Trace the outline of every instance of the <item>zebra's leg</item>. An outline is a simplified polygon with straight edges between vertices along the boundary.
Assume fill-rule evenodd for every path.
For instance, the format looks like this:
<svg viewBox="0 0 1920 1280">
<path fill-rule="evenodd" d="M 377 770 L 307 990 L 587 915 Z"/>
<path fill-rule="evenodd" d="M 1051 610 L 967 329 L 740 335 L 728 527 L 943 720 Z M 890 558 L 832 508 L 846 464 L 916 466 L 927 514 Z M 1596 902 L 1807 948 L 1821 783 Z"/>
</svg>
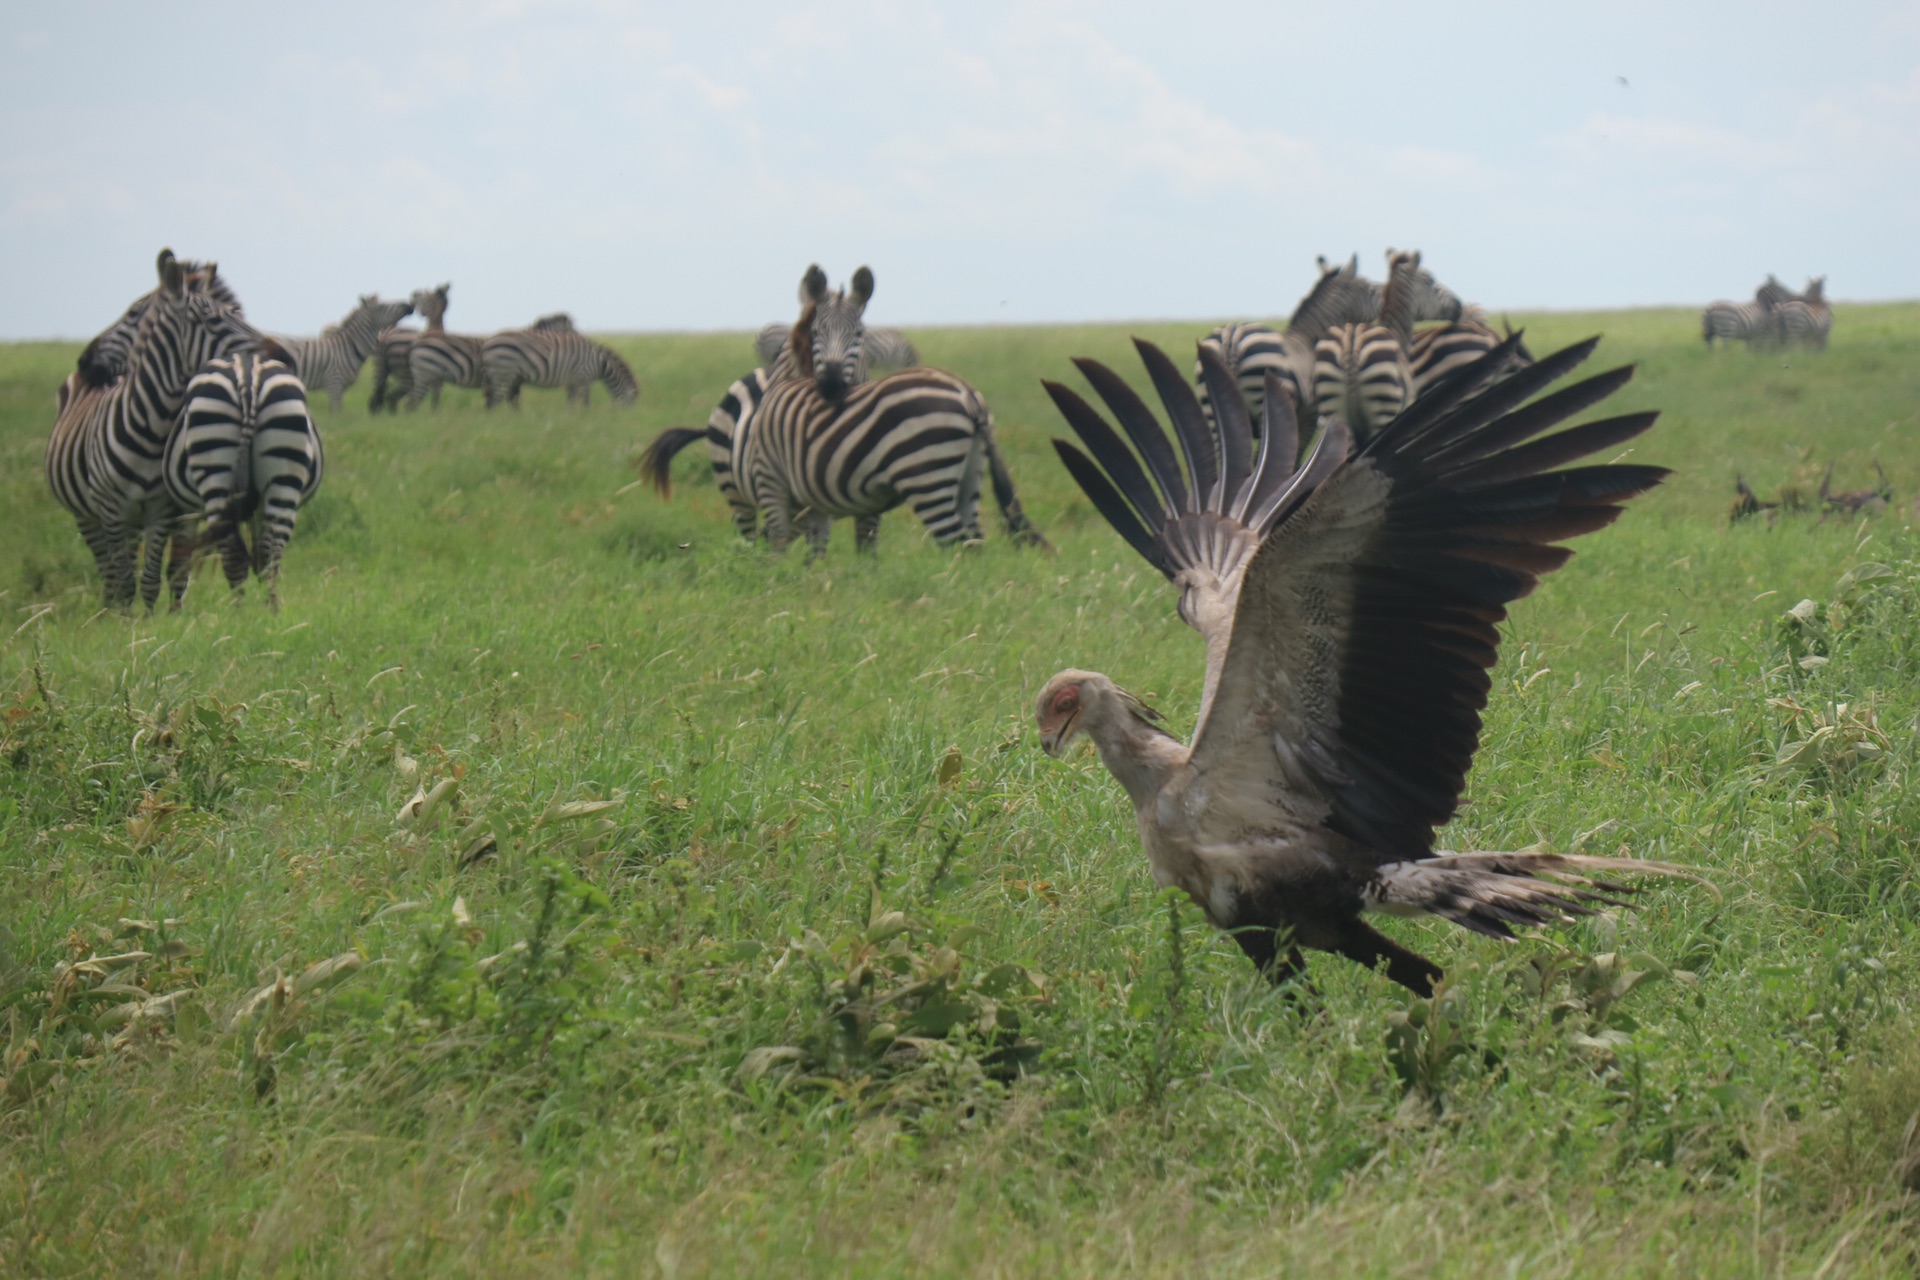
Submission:
<svg viewBox="0 0 1920 1280">
<path fill-rule="evenodd" d="M 334 381 L 330 381 L 327 387 L 330 409 L 337 414 L 343 409 L 345 385 Z"/>
<path fill-rule="evenodd" d="M 1050 544 L 1026 516 L 1016 493 L 1002 454 L 993 435 L 989 433 L 986 438 L 986 459 L 989 478 L 1010 535 L 1017 545 L 1047 548 Z M 974 525 L 978 528 L 977 499 Z"/>
<path fill-rule="evenodd" d="M 856 517 L 855 525 L 856 552 L 875 554 L 881 518 L 879 514 Z"/>
<path fill-rule="evenodd" d="M 100 537 L 105 553 L 102 570 L 105 585 L 104 601 L 105 607 L 125 612 L 129 611 L 136 593 L 136 586 L 131 537 L 124 514 L 114 511 L 100 522 Z"/>
<path fill-rule="evenodd" d="M 784 503 L 776 501 L 764 505 L 760 510 L 762 532 L 769 547 L 776 552 L 784 552 L 792 541 L 791 514 Z"/>
<path fill-rule="evenodd" d="M 731 515 L 734 526 L 743 538 L 750 542 L 758 535 L 759 515 L 758 509 L 751 504 L 743 501 L 731 501 Z M 736 496 L 729 494 L 730 500 Z"/>
<path fill-rule="evenodd" d="M 166 553 L 176 522 L 173 518 L 149 519 L 141 531 L 142 557 L 142 570 L 140 578 L 140 599 L 147 612 L 152 613 L 156 607 L 164 577 Z"/>
<path fill-rule="evenodd" d="M 266 587 L 268 608 L 278 612 L 277 579 L 284 550 L 294 531 L 301 492 L 296 485 L 274 484 L 263 497 L 255 537 L 255 571 Z"/>
<path fill-rule="evenodd" d="M 87 518 L 78 518 L 80 533 L 93 555 L 103 583 L 103 603 L 110 608 L 114 605 L 113 572 L 116 557 L 115 536 L 110 534 L 105 523 Z"/>
<path fill-rule="evenodd" d="M 194 561 L 202 543 L 202 536 L 198 520 L 192 517 L 183 517 L 175 527 L 171 540 L 167 576 L 170 597 L 169 612 L 179 612 L 183 605 L 184 596 L 189 586 Z"/>
<path fill-rule="evenodd" d="M 808 545 L 808 556 L 809 562 L 823 557 L 827 552 L 831 531 L 831 517 L 823 513 L 809 510 L 800 517 L 801 522 Z"/>
</svg>

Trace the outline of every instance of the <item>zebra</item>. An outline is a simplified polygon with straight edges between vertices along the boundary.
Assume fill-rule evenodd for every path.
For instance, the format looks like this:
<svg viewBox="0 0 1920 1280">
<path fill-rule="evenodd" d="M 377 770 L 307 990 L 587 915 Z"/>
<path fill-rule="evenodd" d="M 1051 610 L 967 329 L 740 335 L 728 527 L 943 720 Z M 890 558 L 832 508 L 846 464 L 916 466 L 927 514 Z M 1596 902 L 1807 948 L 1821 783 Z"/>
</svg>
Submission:
<svg viewBox="0 0 1920 1280">
<path fill-rule="evenodd" d="M 1408 353 L 1414 399 L 1423 395 L 1443 378 L 1471 364 L 1500 345 L 1512 331 L 1503 334 L 1490 327 L 1477 307 L 1469 307 L 1461 319 L 1415 331 Z M 1510 372 L 1534 363 L 1530 353 L 1521 342 L 1509 359 Z"/>
<path fill-rule="evenodd" d="M 219 547 L 229 586 L 237 597 L 243 592 L 250 567 L 265 586 L 269 608 L 278 610 L 277 579 L 282 553 L 294 530 L 298 508 L 317 490 L 325 467 L 321 441 L 308 409 L 306 388 L 290 364 L 272 355 L 245 352 L 209 360 L 188 384 L 181 422 L 167 442 L 162 468 L 166 491 L 181 512 L 205 514 L 207 525 L 205 540 Z M 173 585 L 173 607 L 178 608 L 186 584 L 184 571 Z M 251 556 L 242 534 L 242 526 L 252 524 Z"/>
<path fill-rule="evenodd" d="M 1293 396 L 1297 411 L 1306 404 L 1314 373 L 1315 345 L 1337 325 L 1378 323 L 1381 313 L 1384 287 L 1359 275 L 1357 254 L 1342 264 L 1333 264 L 1323 254 L 1315 258 L 1320 277 L 1294 311 L 1283 334 L 1264 324 L 1249 322 L 1218 327 L 1202 339 L 1201 345 L 1214 351 L 1234 375 L 1256 423 L 1260 421 L 1265 392 L 1265 375 L 1270 369 Z M 1416 268 L 1406 285 L 1414 323 L 1459 320 L 1467 305 L 1423 267 Z M 1209 422 L 1213 413 L 1198 358 L 1193 379 Z"/>
<path fill-rule="evenodd" d="M 881 514 L 901 504 L 911 507 L 939 545 L 978 541 L 982 472 L 988 473 L 1011 536 L 1018 544 L 1045 546 L 1045 539 L 1025 516 L 994 438 L 991 416 L 980 393 L 955 375 L 937 369 L 909 369 L 851 388 L 836 400 L 822 390 L 812 351 L 813 304 L 809 304 L 791 333 L 791 363 L 771 382 L 747 429 L 734 434 L 733 470 L 760 513 L 767 542 L 784 551 L 799 523 L 814 558 L 824 552 L 832 518 L 849 516 L 856 521 L 856 546 L 873 551 Z"/>
<path fill-rule="evenodd" d="M 48 482 L 58 501 L 74 516 L 103 576 L 105 606 L 128 610 L 135 596 L 135 547 L 141 547 L 140 597 L 150 610 L 157 601 L 166 543 L 181 523 L 161 480 L 163 454 L 190 379 L 207 360 L 238 350 L 258 350 L 270 342 L 247 324 L 236 306 L 224 303 L 211 290 L 189 287 L 186 266 L 164 249 L 156 260 L 159 284 L 144 306 L 126 354 L 124 372 L 107 386 L 92 385 L 80 370 L 70 375 L 59 394 L 56 420 L 43 463 Z M 175 543 L 176 572 L 184 572 L 183 546 Z"/>
<path fill-rule="evenodd" d="M 136 300 L 118 320 L 91 340 L 79 357 L 76 368 L 85 384 L 92 387 L 107 387 L 127 369 L 127 359 L 140 318 L 153 301 L 155 293 L 150 292 Z M 239 316 L 244 314 L 239 299 L 218 272 L 218 263 L 205 263 L 182 260 L 181 264 L 187 288 L 209 293 Z"/>
<path fill-rule="evenodd" d="M 1702 336 L 1707 346 L 1712 347 L 1716 340 L 1767 341 L 1774 326 L 1772 308 L 1758 301 L 1747 303 L 1716 301 L 1708 305 L 1702 312 Z"/>
<path fill-rule="evenodd" d="M 705 439 L 716 484 L 728 502 L 736 528 L 749 540 L 757 535 L 759 509 L 740 486 L 735 473 L 736 439 L 750 429 L 752 418 L 772 382 L 794 370 L 791 341 L 794 328 L 775 326 L 763 329 L 755 341 L 762 365 L 733 383 L 711 413 L 705 428 L 672 427 L 662 433 L 640 458 L 640 468 L 662 497 L 670 497 L 670 469 L 673 458 L 693 441 Z M 815 367 L 833 369 L 832 385 L 837 392 L 866 383 L 871 363 L 918 365 L 917 354 L 908 339 L 894 331 L 865 329 L 864 309 L 874 290 L 874 273 L 864 264 L 854 273 L 850 289 L 830 290 L 825 272 L 816 262 L 803 275 L 797 292 L 802 308 L 811 308 L 810 349 L 828 354 Z"/>
<path fill-rule="evenodd" d="M 1770 318 L 1771 323 L 1767 338 L 1769 345 L 1823 350 L 1827 347 L 1831 326 L 1831 308 L 1795 297 L 1773 308 Z"/>
<path fill-rule="evenodd" d="M 404 403 L 409 411 L 417 409 L 421 402 L 429 398 L 435 408 L 439 407 L 441 391 L 445 385 L 484 390 L 486 386 L 486 367 L 484 359 L 485 338 L 449 333 L 445 329 L 418 334 L 408 348 L 408 388 Z M 533 331 L 572 331 L 572 320 L 564 312 L 537 319 Z"/>
<path fill-rule="evenodd" d="M 567 316 L 542 317 L 543 328 L 504 331 L 485 339 L 482 349 L 488 409 L 502 402 L 519 407 L 521 386 L 564 387 L 567 403 L 588 407 L 593 382 L 602 381 L 616 403 L 631 404 L 638 396 L 638 383 L 629 365 L 614 351 L 575 332 Z"/>
<path fill-rule="evenodd" d="M 1352 430 L 1356 443 L 1363 443 L 1413 401 L 1413 378 L 1408 353 L 1412 344 L 1415 280 L 1420 261 L 1419 253 L 1388 250 L 1389 278 L 1382 300 L 1380 324 L 1337 324 L 1316 344 L 1313 377 L 1314 402 L 1319 416 L 1339 418 Z"/>
<path fill-rule="evenodd" d="M 331 410 L 340 411 L 345 391 L 355 383 L 368 356 L 379 348 L 380 335 L 415 310 L 415 301 L 381 301 L 377 294 L 360 296 L 357 307 L 336 325 L 330 325 L 316 338 L 276 338 L 283 349 L 290 355 L 293 371 L 306 386 L 326 389 Z"/>
<path fill-rule="evenodd" d="M 394 326 L 382 331 L 372 354 L 373 368 L 373 388 L 369 403 L 369 413 L 378 413 L 382 408 L 395 413 L 411 386 L 409 355 L 413 342 L 423 333 L 444 332 L 444 316 L 447 308 L 450 283 L 444 283 L 434 288 L 415 290 L 410 299 L 413 308 L 426 322 L 424 330 L 404 329 Z"/>
<path fill-rule="evenodd" d="M 1299 410 L 1305 405 L 1313 374 L 1315 344 L 1333 327 L 1378 313 L 1353 265 L 1333 266 L 1323 258 L 1318 259 L 1320 273 L 1317 281 L 1296 307 L 1283 333 L 1257 321 L 1218 327 L 1201 340 L 1201 347 L 1211 349 L 1234 376 L 1257 423 L 1263 410 L 1267 372 L 1274 373 Z M 1198 357 L 1195 368 L 1195 382 L 1202 409 L 1211 423 L 1213 410 Z"/>
</svg>

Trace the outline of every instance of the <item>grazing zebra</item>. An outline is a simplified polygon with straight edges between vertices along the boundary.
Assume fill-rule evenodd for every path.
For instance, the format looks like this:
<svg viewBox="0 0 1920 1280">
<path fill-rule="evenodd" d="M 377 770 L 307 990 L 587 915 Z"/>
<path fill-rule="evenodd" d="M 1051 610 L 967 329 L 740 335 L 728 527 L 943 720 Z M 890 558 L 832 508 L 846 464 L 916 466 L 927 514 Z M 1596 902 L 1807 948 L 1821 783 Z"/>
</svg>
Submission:
<svg viewBox="0 0 1920 1280">
<path fill-rule="evenodd" d="M 381 334 L 415 310 L 415 301 L 382 301 L 377 294 L 361 296 L 355 309 L 336 325 L 327 326 L 317 338 L 277 338 L 280 345 L 290 355 L 293 371 L 307 387 L 326 389 L 331 409 L 337 412 L 342 406 L 345 391 L 355 383 L 368 356 L 379 348 Z"/>
<path fill-rule="evenodd" d="M 488 409 L 503 402 L 518 408 L 522 385 L 565 389 L 567 403 L 588 407 L 593 382 L 603 382 L 616 403 L 627 404 L 638 398 L 638 383 L 628 363 L 609 348 L 573 331 L 570 320 L 563 316 L 542 318 L 546 328 L 503 331 L 486 339 L 482 348 Z M 566 328 L 559 328 L 555 322 L 564 320 Z"/>
<path fill-rule="evenodd" d="M 369 403 L 369 413 L 378 413 L 382 408 L 395 413 L 411 386 L 409 355 L 413 342 L 423 333 L 444 332 L 444 316 L 447 308 L 450 282 L 432 289 L 415 290 L 410 299 L 413 309 L 427 321 L 424 330 L 404 329 L 394 326 L 381 332 L 373 352 L 373 388 Z"/>
<path fill-rule="evenodd" d="M 734 434 L 734 473 L 759 511 L 768 543 L 784 550 L 798 522 L 814 557 L 824 552 L 832 518 L 855 518 L 857 546 L 873 550 L 881 513 L 903 504 L 910 507 L 941 546 L 978 539 L 982 472 L 988 473 L 1011 536 L 1021 544 L 1045 545 L 1045 540 L 1024 515 L 994 437 L 991 415 L 979 393 L 958 377 L 936 369 L 911 369 L 848 389 L 839 399 L 824 393 L 812 351 L 813 306 L 809 304 L 791 333 L 791 366 L 772 382 L 746 430 Z"/>
<path fill-rule="evenodd" d="M 1410 403 L 1415 392 L 1408 353 L 1412 343 L 1414 281 L 1421 255 L 1388 250 L 1389 275 L 1378 324 L 1337 324 L 1316 344 L 1313 377 L 1314 400 L 1318 415 L 1340 419 L 1351 429 L 1356 443 L 1361 445 Z"/>
<path fill-rule="evenodd" d="M 269 607 L 277 609 L 277 576 L 284 547 L 294 531 L 298 508 L 319 487 L 324 465 L 321 442 L 308 411 L 306 388 L 288 363 L 264 354 L 241 353 L 208 361 L 189 383 L 180 424 L 167 442 L 162 473 L 167 492 L 181 511 L 204 513 L 208 523 L 205 539 L 219 547 L 228 582 L 236 596 L 243 592 L 250 567 L 265 586 Z M 174 608 L 178 606 L 186 585 L 184 572 L 174 582 Z M 241 529 L 252 524 L 251 555 Z"/>
<path fill-rule="evenodd" d="M 102 574 L 107 607 L 129 609 L 135 596 L 136 547 L 140 548 L 139 594 L 150 610 L 157 601 L 166 543 L 181 522 L 162 481 L 162 462 L 189 380 L 208 360 L 238 350 L 259 350 L 265 340 L 243 320 L 238 310 L 208 291 L 189 287 L 184 265 L 165 249 L 157 260 L 159 286 L 146 302 L 126 354 L 124 373 L 107 386 L 92 386 L 77 370 L 60 390 L 58 414 L 45 457 L 46 476 L 57 500 L 73 514 Z M 175 545 L 176 563 L 183 550 Z"/>
<path fill-rule="evenodd" d="M 136 300 L 114 324 L 91 340 L 77 361 L 77 370 L 84 384 L 93 387 L 105 387 L 124 372 L 138 322 L 155 297 L 152 291 Z M 239 299 L 218 273 L 217 263 L 204 263 L 181 260 L 187 289 L 209 293 L 239 316 L 244 314 Z"/>
</svg>

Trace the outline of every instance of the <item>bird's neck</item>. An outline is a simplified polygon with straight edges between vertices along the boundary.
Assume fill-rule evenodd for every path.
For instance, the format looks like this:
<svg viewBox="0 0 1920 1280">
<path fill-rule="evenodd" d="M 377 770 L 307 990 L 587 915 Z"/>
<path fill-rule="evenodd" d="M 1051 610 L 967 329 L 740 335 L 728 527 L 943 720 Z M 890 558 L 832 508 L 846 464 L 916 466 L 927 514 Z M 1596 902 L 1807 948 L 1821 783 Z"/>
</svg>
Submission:
<svg viewBox="0 0 1920 1280">
<path fill-rule="evenodd" d="M 1137 808 L 1152 803 L 1177 767 L 1185 762 L 1188 750 L 1170 735 L 1123 711 L 1117 715 L 1103 718 L 1089 725 L 1087 731 L 1108 769 L 1122 784 Z"/>
</svg>

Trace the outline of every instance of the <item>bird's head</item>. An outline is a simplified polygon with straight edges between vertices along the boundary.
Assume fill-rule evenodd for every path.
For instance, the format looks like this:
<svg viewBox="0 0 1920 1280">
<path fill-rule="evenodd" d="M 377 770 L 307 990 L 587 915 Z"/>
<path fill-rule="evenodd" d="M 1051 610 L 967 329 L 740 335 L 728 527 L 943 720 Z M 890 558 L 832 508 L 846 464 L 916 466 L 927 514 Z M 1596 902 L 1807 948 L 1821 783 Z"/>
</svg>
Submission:
<svg viewBox="0 0 1920 1280">
<path fill-rule="evenodd" d="M 1043 688 L 1036 703 L 1036 719 L 1044 750 L 1056 757 L 1062 755 L 1075 736 L 1121 716 L 1131 716 L 1151 725 L 1160 715 L 1100 673 L 1070 669 L 1053 676 Z"/>
</svg>

